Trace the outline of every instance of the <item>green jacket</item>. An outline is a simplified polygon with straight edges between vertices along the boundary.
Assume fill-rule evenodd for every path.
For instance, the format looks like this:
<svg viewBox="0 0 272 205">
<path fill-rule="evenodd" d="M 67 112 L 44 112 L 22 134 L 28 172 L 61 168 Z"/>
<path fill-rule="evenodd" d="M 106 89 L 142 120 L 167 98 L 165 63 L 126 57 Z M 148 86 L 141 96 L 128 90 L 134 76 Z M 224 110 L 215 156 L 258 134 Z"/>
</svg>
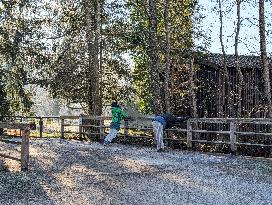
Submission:
<svg viewBox="0 0 272 205">
<path fill-rule="evenodd" d="M 112 118 L 112 122 L 115 123 L 120 123 L 121 119 L 122 121 L 123 119 L 128 117 L 127 115 L 121 108 L 117 107 L 113 107 L 111 108 Z"/>
<path fill-rule="evenodd" d="M 123 120 L 123 119 L 128 117 L 128 116 L 121 108 L 117 107 L 112 107 L 111 110 L 112 115 L 112 119 L 111 128 L 119 130 L 120 128 L 121 120 Z"/>
</svg>

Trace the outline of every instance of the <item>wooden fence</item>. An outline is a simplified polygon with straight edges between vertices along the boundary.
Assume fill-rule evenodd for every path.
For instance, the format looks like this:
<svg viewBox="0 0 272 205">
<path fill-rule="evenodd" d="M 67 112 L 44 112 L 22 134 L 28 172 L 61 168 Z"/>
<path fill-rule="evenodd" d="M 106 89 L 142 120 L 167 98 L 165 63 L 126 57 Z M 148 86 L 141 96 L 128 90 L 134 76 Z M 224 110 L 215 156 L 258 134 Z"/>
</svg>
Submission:
<svg viewBox="0 0 272 205">
<path fill-rule="evenodd" d="M 9 122 L 0 122 L 0 128 L 13 129 L 18 129 L 23 130 L 22 135 L 22 141 L 14 141 L 7 138 L 3 137 L 0 138 L 0 141 L 6 143 L 10 143 L 18 145 L 21 145 L 21 157 L 19 158 L 14 157 L 6 155 L 0 153 L 0 157 L 8 158 L 14 160 L 21 162 L 21 171 L 26 171 L 28 170 L 29 158 L 29 141 L 30 129 L 34 129 L 33 125 L 25 124 L 21 124 Z"/>
<path fill-rule="evenodd" d="M 199 119 L 192 119 L 187 122 L 187 141 L 188 147 L 192 147 L 192 142 L 209 143 L 227 144 L 230 145 L 231 151 L 236 152 L 239 145 L 255 146 L 268 147 L 272 147 L 272 134 L 271 130 L 272 126 L 272 120 L 264 118 L 201 118 Z M 210 141 L 206 139 L 197 139 L 198 133 L 211 134 L 215 134 L 219 136 L 219 139 L 223 139 L 220 136 L 225 135 L 229 136 L 227 140 L 216 140 Z M 255 136 L 257 141 L 263 141 L 266 143 L 255 143 L 251 140 L 247 142 L 242 142 L 238 139 L 242 136 L 246 136 L 246 139 L 250 139 L 250 137 Z M 217 126 L 209 126 L 214 130 L 204 129 L 200 129 L 204 127 L 208 128 L 206 124 L 215 125 Z M 259 136 L 263 136 L 268 138 L 265 140 L 258 140 Z M 194 140 L 193 138 L 193 134 L 197 134 Z"/>
<path fill-rule="evenodd" d="M 272 119 L 264 118 L 191 118 L 180 126 L 165 130 L 164 140 L 168 143 L 181 143 L 189 149 L 192 149 L 197 146 L 209 144 L 226 146 L 232 152 L 236 152 L 238 146 L 253 146 L 270 149 L 272 146 Z M 82 140 L 92 138 L 96 140 L 102 141 L 109 130 L 109 125 L 112 117 L 99 116 L 95 117 L 83 116 L 62 116 L 60 117 L 31 117 L 38 121 L 39 126 L 38 127 L 39 137 L 42 137 L 46 134 L 44 129 L 46 129 L 45 120 L 54 120 L 58 124 L 56 133 L 63 139 L 73 135 Z M 139 118 L 135 121 L 125 121 L 121 126 L 118 140 L 125 141 L 130 140 L 140 142 L 144 141 L 149 144 L 154 142 L 152 127 L 152 118 L 145 117 Z M 24 121 L 32 118 L 21 117 L 20 121 Z"/>
<path fill-rule="evenodd" d="M 60 117 L 58 116 L 45 116 L 41 117 L 29 116 L 1 116 L 1 118 L 3 122 L 7 121 L 11 121 L 15 123 L 22 123 L 34 125 L 35 123 L 35 129 L 32 128 L 33 132 L 30 133 L 33 134 L 29 137 L 38 137 L 43 138 L 41 137 L 46 137 L 48 133 L 52 133 L 52 131 L 49 131 L 47 130 L 48 126 L 48 121 L 56 121 L 57 123 L 57 128 L 55 128 L 54 133 L 56 135 L 60 136 L 61 131 L 60 128 Z M 21 132 L 20 135 L 15 134 L 13 135 L 9 135 L 9 136 L 13 137 L 12 136 L 16 137 L 17 136 L 21 136 Z M 53 136 L 56 137 L 58 136 Z"/>
<path fill-rule="evenodd" d="M 169 129 L 165 130 L 165 140 L 176 141 L 183 141 L 189 149 L 192 149 L 195 143 L 201 143 L 224 144 L 230 146 L 230 150 L 233 152 L 237 152 L 237 146 L 242 145 L 249 146 L 272 147 L 272 119 L 260 118 L 191 118 L 178 128 Z M 97 139 L 102 140 L 106 134 L 105 130 L 109 128 L 110 117 L 87 117 L 82 116 L 72 117 L 66 116 L 61 118 L 61 137 L 64 138 L 66 133 L 74 133 L 70 131 L 65 131 L 65 127 L 74 126 L 78 126 L 78 132 L 74 132 L 79 135 L 79 138 L 85 138 L 82 136 L 96 136 Z M 121 131 L 118 137 L 144 138 L 153 139 L 152 127 L 150 126 L 152 118 L 143 118 L 139 119 L 141 122 L 141 126 L 132 126 L 129 124 L 133 124 L 133 121 L 125 121 L 121 126 Z M 66 120 L 70 120 L 74 119 L 78 120 L 78 125 L 65 123 Z M 135 136 L 133 130 L 141 131 L 142 132 Z M 144 122 L 148 122 L 148 126 L 143 126 Z M 260 136 L 267 138 L 263 140 L 260 140 Z M 251 139 L 255 136 L 255 140 Z M 256 141 L 261 142 L 263 143 L 257 143 Z"/>
</svg>

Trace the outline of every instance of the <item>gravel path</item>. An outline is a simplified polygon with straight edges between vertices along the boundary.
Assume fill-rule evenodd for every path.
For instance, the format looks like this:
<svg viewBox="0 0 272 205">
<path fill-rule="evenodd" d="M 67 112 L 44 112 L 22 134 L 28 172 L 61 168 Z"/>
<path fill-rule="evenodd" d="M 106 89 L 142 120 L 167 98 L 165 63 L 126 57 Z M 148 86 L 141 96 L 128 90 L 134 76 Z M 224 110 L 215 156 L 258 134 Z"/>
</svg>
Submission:
<svg viewBox="0 0 272 205">
<path fill-rule="evenodd" d="M 9 168 L 10 172 L 0 171 L 0 205 L 30 205 L 34 204 L 41 205 L 114 205 L 159 205 L 216 204 L 220 205 L 245 204 L 272 205 L 272 160 L 255 159 L 243 157 L 233 157 L 229 155 L 222 155 L 202 154 L 197 152 L 177 151 L 158 153 L 152 148 L 130 146 L 113 144 L 108 147 L 104 147 L 98 143 L 85 143 L 53 139 L 49 140 L 32 140 L 30 150 L 31 154 L 30 171 L 26 173 L 16 172 L 20 169 L 18 163 L 11 160 L 0 158 Z M 8 146 L 14 149 L 14 145 L 7 145 L 0 142 L 0 153 L 9 152 Z"/>
</svg>

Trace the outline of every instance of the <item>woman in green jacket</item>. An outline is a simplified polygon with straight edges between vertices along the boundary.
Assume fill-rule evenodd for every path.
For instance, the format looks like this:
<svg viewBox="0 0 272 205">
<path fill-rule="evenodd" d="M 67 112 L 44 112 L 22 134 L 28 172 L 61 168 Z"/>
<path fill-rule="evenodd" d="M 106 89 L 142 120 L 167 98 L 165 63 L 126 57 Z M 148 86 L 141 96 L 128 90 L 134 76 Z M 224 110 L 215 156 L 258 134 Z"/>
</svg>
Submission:
<svg viewBox="0 0 272 205">
<path fill-rule="evenodd" d="M 104 144 L 105 146 L 110 144 L 112 140 L 116 137 L 118 132 L 120 129 L 121 121 L 126 118 L 128 118 L 127 114 L 124 112 L 118 104 L 117 102 L 113 102 L 111 106 L 112 120 L 110 127 L 110 131 L 108 135 L 106 136 L 104 140 Z"/>
</svg>

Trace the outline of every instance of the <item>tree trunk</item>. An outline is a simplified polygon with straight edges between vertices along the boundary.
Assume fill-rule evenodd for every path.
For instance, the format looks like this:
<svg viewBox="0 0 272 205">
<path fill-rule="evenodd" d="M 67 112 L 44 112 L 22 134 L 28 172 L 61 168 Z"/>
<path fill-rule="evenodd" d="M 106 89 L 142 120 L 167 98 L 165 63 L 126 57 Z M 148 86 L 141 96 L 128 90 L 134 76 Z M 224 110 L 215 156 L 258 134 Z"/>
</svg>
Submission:
<svg viewBox="0 0 272 205">
<path fill-rule="evenodd" d="M 101 18 L 102 12 L 103 0 L 96 0 L 97 9 L 96 10 L 96 27 L 95 46 L 95 51 L 94 55 L 95 63 L 95 72 L 96 74 L 95 87 L 93 91 L 94 95 L 93 94 L 93 99 L 95 103 L 93 108 L 94 112 L 94 115 L 101 115 L 102 113 L 102 95 L 100 87 L 101 84 L 102 62 L 100 59 L 100 53 L 103 54 L 100 52 L 101 48 L 101 33 L 102 23 Z"/>
<path fill-rule="evenodd" d="M 244 81 L 242 72 L 240 66 L 238 50 L 239 36 L 241 20 L 240 9 L 241 4 L 241 0 L 236 0 L 237 12 L 237 21 L 235 35 L 235 57 L 236 61 L 235 61 L 237 73 L 238 73 L 238 102 L 237 117 L 239 118 L 241 117 L 242 105 L 242 89 L 244 85 Z"/>
<path fill-rule="evenodd" d="M 163 112 L 161 96 L 160 85 L 160 79 L 159 74 L 161 70 L 160 68 L 159 55 L 158 48 L 157 27 L 158 26 L 157 11 L 156 0 L 149 0 L 148 3 L 149 26 L 149 56 L 151 76 L 151 84 L 153 99 L 155 111 L 156 114 L 159 114 Z"/>
<path fill-rule="evenodd" d="M 223 71 L 224 72 L 220 71 L 221 81 L 221 85 L 219 85 L 219 96 L 220 100 L 219 101 L 221 105 L 219 105 L 219 117 L 223 117 L 225 112 L 225 115 L 230 116 L 232 116 L 233 110 L 233 98 L 231 95 L 231 88 L 230 83 L 228 70 L 226 64 L 226 56 L 225 47 L 223 41 L 223 17 L 221 0 L 218 0 L 219 5 L 220 23 L 220 41 L 223 57 Z M 226 104 L 227 106 L 225 111 L 224 113 L 224 108 Z M 226 90 L 227 92 L 227 96 L 229 97 L 226 97 Z M 226 87 L 226 83 L 227 85 L 227 90 Z"/>
<path fill-rule="evenodd" d="M 264 6 L 264 0 L 259 0 L 259 26 L 260 40 L 261 60 L 262 67 L 263 71 L 262 73 L 264 82 L 264 91 L 266 102 L 267 107 L 268 111 L 268 115 L 266 115 L 270 118 L 272 117 L 271 108 L 272 105 L 271 100 L 271 91 L 270 78 L 270 74 L 268 64 L 267 55 L 266 42 L 265 25 Z"/>
<path fill-rule="evenodd" d="M 165 67 L 164 74 L 165 72 L 164 89 L 164 96 L 165 108 L 167 112 L 171 112 L 171 102 L 169 85 L 170 67 L 170 38 L 169 19 L 169 0 L 165 0 L 164 3 L 164 18 L 165 36 L 165 47 L 164 51 L 165 59 Z"/>
<path fill-rule="evenodd" d="M 190 60 L 189 71 L 189 91 L 191 102 L 192 108 L 191 106 L 191 111 L 192 117 L 197 118 L 198 118 L 197 101 L 195 90 L 194 75 L 195 75 L 194 68 L 194 58 L 193 56 Z M 199 128 L 197 121 L 196 123 L 195 121 L 192 125 L 194 129 L 198 130 Z M 195 139 L 199 139 L 200 135 L 200 133 L 196 133 L 193 135 L 197 138 Z"/>
<path fill-rule="evenodd" d="M 197 100 L 195 92 L 194 74 L 194 58 L 191 58 L 189 68 L 189 90 L 191 101 L 192 108 L 191 106 L 192 114 L 192 115 L 195 119 L 196 118 L 198 117 L 197 108 Z"/>
<path fill-rule="evenodd" d="M 102 4 L 101 0 L 96 0 L 95 4 L 90 0 L 86 1 L 86 27 L 88 50 L 89 55 L 88 58 L 88 68 L 86 73 L 87 75 L 89 89 L 88 87 L 88 99 L 89 115 L 101 115 L 102 111 L 102 100 L 100 90 L 100 76 L 99 55 L 99 51 L 101 36 L 101 10 Z"/>
</svg>

